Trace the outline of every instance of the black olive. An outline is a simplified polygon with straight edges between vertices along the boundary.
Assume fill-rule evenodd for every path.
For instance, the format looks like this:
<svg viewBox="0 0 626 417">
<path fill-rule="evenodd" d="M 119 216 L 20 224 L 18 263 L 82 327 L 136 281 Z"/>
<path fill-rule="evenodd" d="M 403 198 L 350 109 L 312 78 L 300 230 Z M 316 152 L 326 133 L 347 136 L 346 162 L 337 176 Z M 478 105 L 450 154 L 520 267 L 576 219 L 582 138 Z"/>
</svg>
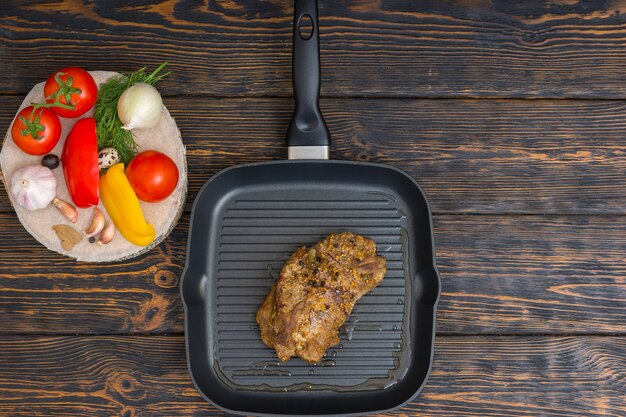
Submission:
<svg viewBox="0 0 626 417">
<path fill-rule="evenodd" d="M 321 281 L 320 286 L 323 287 L 325 286 L 325 281 Z"/>
<path fill-rule="evenodd" d="M 334 248 L 338 248 L 340 246 L 336 243 L 332 246 L 334 246 Z"/>
<path fill-rule="evenodd" d="M 327 310 L 331 308 L 330 307 L 327 303 L 325 306 L 325 307 Z"/>
<path fill-rule="evenodd" d="M 316 257 L 315 259 L 317 263 L 320 263 L 321 262 L 321 258 L 320 257 Z"/>
<path fill-rule="evenodd" d="M 58 167 L 59 165 L 59 157 L 53 154 L 47 154 L 42 158 L 41 165 L 48 168 L 52 170 Z"/>
<path fill-rule="evenodd" d="M 306 267 L 306 265 L 304 261 L 300 260 L 299 263 L 300 266 L 302 267 Z"/>
<path fill-rule="evenodd" d="M 95 236 L 94 238 L 93 236 L 89 238 L 89 243 L 94 243 L 95 241 Z"/>
<path fill-rule="evenodd" d="M 316 281 L 310 280 L 308 282 L 309 285 L 314 286 L 315 282 Z"/>
<path fill-rule="evenodd" d="M 316 267 L 313 272 L 316 276 L 319 272 L 319 271 Z"/>
</svg>

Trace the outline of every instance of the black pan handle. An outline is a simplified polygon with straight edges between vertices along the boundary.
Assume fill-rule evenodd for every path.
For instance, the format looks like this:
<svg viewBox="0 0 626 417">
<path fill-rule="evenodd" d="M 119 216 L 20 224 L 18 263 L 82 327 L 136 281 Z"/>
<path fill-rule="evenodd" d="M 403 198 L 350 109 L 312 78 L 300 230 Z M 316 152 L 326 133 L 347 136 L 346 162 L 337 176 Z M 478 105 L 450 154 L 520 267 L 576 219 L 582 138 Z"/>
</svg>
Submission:
<svg viewBox="0 0 626 417">
<path fill-rule="evenodd" d="M 320 88 L 320 77 L 319 26 L 317 8 L 317 0 L 295 0 L 294 17 L 292 75 L 295 100 L 295 109 L 287 133 L 287 144 L 289 148 L 289 159 L 327 159 L 330 142 L 330 134 L 320 110 L 319 104 Z M 310 27 L 311 31 L 307 31 Z"/>
</svg>

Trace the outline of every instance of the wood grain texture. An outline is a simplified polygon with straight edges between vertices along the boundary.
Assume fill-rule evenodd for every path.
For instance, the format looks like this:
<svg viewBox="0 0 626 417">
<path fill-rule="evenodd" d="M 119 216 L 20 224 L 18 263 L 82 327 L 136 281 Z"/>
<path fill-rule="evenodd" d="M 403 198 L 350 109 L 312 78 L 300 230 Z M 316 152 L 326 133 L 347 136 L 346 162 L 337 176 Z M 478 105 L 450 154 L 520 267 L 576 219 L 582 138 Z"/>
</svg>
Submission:
<svg viewBox="0 0 626 417">
<path fill-rule="evenodd" d="M 625 334 L 626 264 L 626 224 L 617 217 L 533 216 L 457 216 L 441 215 L 434 218 L 438 265 L 442 279 L 442 297 L 438 312 L 438 330 L 440 334 L 595 334 L 600 333 Z M 63 334 L 158 333 L 183 332 L 183 319 L 178 284 L 185 260 L 185 250 L 189 216 L 185 215 L 170 237 L 148 254 L 120 263 L 102 265 L 76 262 L 48 251 L 25 232 L 11 213 L 0 213 L 0 235 L 13 237 L 0 239 L 0 314 L 3 318 L 0 334 L 21 333 Z"/>
<path fill-rule="evenodd" d="M 622 64 L 626 58 L 626 5 L 620 0 L 545 2 L 476 1 L 320 0 L 322 75 L 322 93 L 327 96 L 368 95 L 427 97 L 551 97 L 626 98 L 626 67 Z M 152 67 L 165 60 L 170 61 L 174 75 L 164 84 L 169 94 L 244 95 L 290 95 L 292 3 L 286 0 L 234 1 L 144 1 L 137 3 L 103 0 L 84 2 L 53 0 L 44 2 L 26 1 L 6 1 L 0 11 L 0 69 L 5 76 L 0 79 L 0 92 L 22 93 L 54 71 L 70 63 L 91 69 L 130 70 L 146 65 Z"/>
<path fill-rule="evenodd" d="M 440 337 L 437 341 L 433 371 L 425 388 L 416 401 L 390 415 L 410 415 L 446 417 L 473 416 L 597 416 L 601 415 L 618 417 L 626 414 L 625 377 L 626 339 L 610 337 L 566 337 L 556 338 L 534 337 Z M 128 417 L 152 416 L 157 417 L 225 415 L 203 401 L 193 387 L 186 368 L 183 336 L 133 337 L 27 337 L 3 336 L 0 340 L 0 414 L 15 417 L 39 415 L 113 416 Z"/>
<path fill-rule="evenodd" d="M 625 333 L 626 312 L 626 229 L 623 217 L 595 217 L 573 216 L 558 217 L 498 216 L 435 216 L 434 220 L 437 251 L 437 260 L 442 277 L 442 299 L 438 313 L 438 328 L 441 332 L 474 334 L 481 333 Z"/>
<path fill-rule="evenodd" d="M 623 101 L 487 100 L 371 100 L 327 99 L 321 103 L 333 137 L 332 158 L 387 163 L 406 171 L 423 187 L 435 213 L 513 213 L 626 214 L 626 148 L 624 144 L 626 105 Z M 220 170 L 236 164 L 286 158 L 285 134 L 293 106 L 290 99 L 212 99 L 187 97 L 164 99 L 177 122 L 188 152 L 189 180 L 188 209 L 203 183 Z M 11 96 L 0 96 L 0 127 L 7 130 L 22 98 Z M 0 194 L 0 210 L 8 210 L 8 201 L 3 190 Z"/>
<path fill-rule="evenodd" d="M 0 238 L 0 314 L 4 318 L 0 333 L 50 333 L 63 334 L 86 333 L 92 334 L 107 333 L 183 332 L 183 318 L 178 286 L 185 260 L 185 253 L 188 224 L 188 215 L 183 218 L 168 238 L 158 246 L 147 253 L 131 260 L 104 264 L 77 262 L 46 249 L 25 231 L 15 216 L 0 214 L 0 233 L 12 238 Z"/>
</svg>

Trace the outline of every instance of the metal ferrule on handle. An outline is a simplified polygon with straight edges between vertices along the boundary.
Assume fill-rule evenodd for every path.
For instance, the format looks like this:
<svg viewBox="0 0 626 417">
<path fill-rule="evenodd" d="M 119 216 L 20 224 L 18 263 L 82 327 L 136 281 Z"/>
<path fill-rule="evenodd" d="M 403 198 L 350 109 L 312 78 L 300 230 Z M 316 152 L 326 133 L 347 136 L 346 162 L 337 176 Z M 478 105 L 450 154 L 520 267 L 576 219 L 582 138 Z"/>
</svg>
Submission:
<svg viewBox="0 0 626 417">
<path fill-rule="evenodd" d="M 328 159 L 328 150 L 330 143 L 330 134 L 320 110 L 319 104 L 320 88 L 320 68 L 319 29 L 317 9 L 317 0 L 295 0 L 292 73 L 295 102 L 295 109 L 287 133 L 288 159 Z M 308 24 L 312 25 L 310 36 L 303 32 L 300 28 Z"/>
</svg>

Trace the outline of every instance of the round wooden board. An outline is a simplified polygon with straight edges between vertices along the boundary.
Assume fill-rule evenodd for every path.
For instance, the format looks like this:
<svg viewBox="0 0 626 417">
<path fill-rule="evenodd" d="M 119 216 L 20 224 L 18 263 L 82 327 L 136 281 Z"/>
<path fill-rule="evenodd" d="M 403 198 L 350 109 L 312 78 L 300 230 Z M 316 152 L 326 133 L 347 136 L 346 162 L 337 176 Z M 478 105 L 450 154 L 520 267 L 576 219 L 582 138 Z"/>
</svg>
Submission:
<svg viewBox="0 0 626 417">
<path fill-rule="evenodd" d="M 52 226 L 58 224 L 70 225 L 80 232 L 88 227 L 92 220 L 94 208 L 78 209 L 78 221 L 74 225 L 59 213 L 57 209 L 51 205 L 41 210 L 29 211 L 16 204 L 9 191 L 12 173 L 25 166 L 39 164 L 42 157 L 29 155 L 18 149 L 10 136 L 12 123 L 4 138 L 0 159 L 2 179 L 14 209 L 24 228 L 36 239 L 48 249 L 81 261 L 102 262 L 110 262 L 131 258 L 146 252 L 164 240 L 178 222 L 184 208 L 187 189 L 187 174 L 185 150 L 180 133 L 174 120 L 164 105 L 162 116 L 158 124 L 154 128 L 132 131 L 141 150 L 155 149 L 168 155 L 177 165 L 179 172 L 179 181 L 173 193 L 163 201 L 156 203 L 141 202 L 142 210 L 147 221 L 155 227 L 157 238 L 147 247 L 139 247 L 129 242 L 117 231 L 113 240 L 107 245 L 90 244 L 85 238 L 70 251 L 64 250 Z M 61 160 L 61 165 L 53 171 L 57 180 L 57 197 L 73 204 L 66 187 Z M 34 86 L 25 98 L 16 114 L 31 103 L 44 101 L 43 90 L 44 82 Z M 61 138 L 51 153 L 60 156 L 67 135 L 77 119 L 68 119 L 60 118 L 62 125 Z M 116 72 L 94 71 L 91 74 L 99 86 L 111 77 L 118 74 Z M 106 211 L 100 201 L 99 207 L 109 222 Z M 93 109 L 80 117 L 93 117 Z"/>
</svg>

